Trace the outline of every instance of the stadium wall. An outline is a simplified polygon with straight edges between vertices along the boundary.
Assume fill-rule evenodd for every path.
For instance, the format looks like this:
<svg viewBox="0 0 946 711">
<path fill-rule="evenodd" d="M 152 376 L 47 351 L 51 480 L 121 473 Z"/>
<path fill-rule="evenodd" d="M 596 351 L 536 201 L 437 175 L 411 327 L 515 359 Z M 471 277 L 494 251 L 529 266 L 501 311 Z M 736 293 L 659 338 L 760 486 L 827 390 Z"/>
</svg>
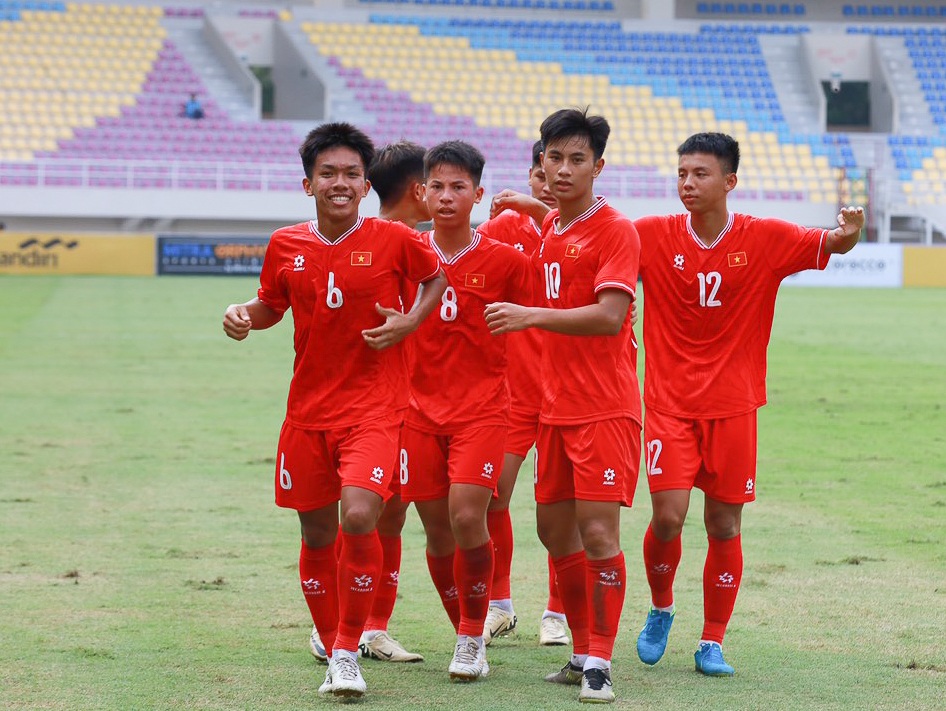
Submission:
<svg viewBox="0 0 946 711">
<path fill-rule="evenodd" d="M 259 273 L 269 234 L 263 230 L 254 235 L 160 234 L 104 234 L 51 231 L 47 232 L 0 232 L 0 275 L 192 275 L 245 276 Z M 946 247 L 925 247 L 906 245 L 861 243 L 847 255 L 833 255 L 825 271 L 810 270 L 785 278 L 784 285 L 792 287 L 859 287 L 863 288 L 946 287 Z"/>
</svg>

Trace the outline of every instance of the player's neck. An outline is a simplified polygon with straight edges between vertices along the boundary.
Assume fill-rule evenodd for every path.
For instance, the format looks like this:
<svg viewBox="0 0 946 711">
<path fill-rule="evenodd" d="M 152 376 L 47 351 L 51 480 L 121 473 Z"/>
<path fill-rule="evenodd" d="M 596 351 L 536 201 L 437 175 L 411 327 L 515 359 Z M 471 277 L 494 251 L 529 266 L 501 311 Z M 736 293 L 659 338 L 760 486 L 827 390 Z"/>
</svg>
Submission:
<svg viewBox="0 0 946 711">
<path fill-rule="evenodd" d="M 317 225 L 319 233 L 326 239 L 334 244 L 340 237 L 352 229 L 358 221 L 358 214 L 355 214 L 353 218 L 348 218 L 337 222 L 332 220 L 324 219 L 320 216 L 317 216 Z"/>
<path fill-rule="evenodd" d="M 712 245 L 718 238 L 721 232 L 725 229 L 729 219 L 729 214 L 728 207 L 724 204 L 720 207 L 710 211 L 700 212 L 690 212 L 690 218 L 691 226 L 694 232 L 700 240 L 707 246 Z"/>
<path fill-rule="evenodd" d="M 437 246 L 446 258 L 450 259 L 470 244 L 473 239 L 473 231 L 469 224 L 465 226 L 460 226 L 447 228 L 439 227 L 435 224 L 433 234 L 433 238 Z"/>
<path fill-rule="evenodd" d="M 559 201 L 559 209 L 558 226 L 559 232 L 567 227 L 577 218 L 586 212 L 594 203 L 595 199 L 593 191 L 589 191 L 586 195 L 571 201 Z"/>
<path fill-rule="evenodd" d="M 414 230 L 420 221 L 418 216 L 410 207 L 400 204 L 388 207 L 382 206 L 379 212 L 379 218 L 393 222 L 400 222 Z"/>
</svg>

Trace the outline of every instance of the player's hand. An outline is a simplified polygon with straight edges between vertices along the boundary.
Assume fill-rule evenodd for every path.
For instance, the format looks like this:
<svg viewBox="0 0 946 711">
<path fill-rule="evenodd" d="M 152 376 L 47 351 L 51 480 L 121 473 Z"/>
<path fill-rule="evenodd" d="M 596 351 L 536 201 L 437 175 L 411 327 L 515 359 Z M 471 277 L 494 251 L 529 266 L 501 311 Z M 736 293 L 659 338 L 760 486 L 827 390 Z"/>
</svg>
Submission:
<svg viewBox="0 0 946 711">
<path fill-rule="evenodd" d="M 520 331 L 532 327 L 529 320 L 530 308 L 519 305 L 505 302 L 496 302 L 487 305 L 484 312 L 486 322 L 492 334 L 497 335 L 510 332 Z"/>
<path fill-rule="evenodd" d="M 837 217 L 838 225 L 837 233 L 839 237 L 848 237 L 860 233 L 865 223 L 866 218 L 864 208 L 860 206 L 847 206 L 842 208 Z"/>
<path fill-rule="evenodd" d="M 493 197 L 490 204 L 490 209 L 489 218 L 492 219 L 508 208 L 519 211 L 527 204 L 526 200 L 531 198 L 531 197 L 510 189 L 504 189 Z"/>
<path fill-rule="evenodd" d="M 413 319 L 396 309 L 384 307 L 376 302 L 375 307 L 377 312 L 385 318 L 385 322 L 380 326 L 362 331 L 362 335 L 368 346 L 376 350 L 387 348 L 399 342 L 416 329 L 416 325 Z"/>
<path fill-rule="evenodd" d="M 223 320 L 223 328 L 226 335 L 235 340 L 239 341 L 245 339 L 249 333 L 252 327 L 252 322 L 248 311 L 245 305 L 241 304 L 231 304 L 226 310 Z"/>
<path fill-rule="evenodd" d="M 633 299 L 631 303 L 631 319 L 632 327 L 638 323 L 639 318 L 639 314 L 637 304 L 637 299 Z"/>
</svg>

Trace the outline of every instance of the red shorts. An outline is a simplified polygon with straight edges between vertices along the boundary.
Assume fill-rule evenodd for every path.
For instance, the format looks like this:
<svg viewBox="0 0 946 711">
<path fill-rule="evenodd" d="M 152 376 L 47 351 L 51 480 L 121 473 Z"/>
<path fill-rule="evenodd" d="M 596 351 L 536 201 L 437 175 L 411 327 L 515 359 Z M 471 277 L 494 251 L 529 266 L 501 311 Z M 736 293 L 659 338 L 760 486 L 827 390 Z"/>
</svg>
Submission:
<svg viewBox="0 0 946 711">
<path fill-rule="evenodd" d="M 616 418 L 573 426 L 539 424 L 537 439 L 535 498 L 538 504 L 549 504 L 576 499 L 592 501 L 616 501 L 631 507 L 639 473 L 641 448 L 640 426 L 631 418 Z"/>
<path fill-rule="evenodd" d="M 645 419 L 645 440 L 648 481 L 651 493 L 660 491 L 699 488 L 710 498 L 726 503 L 741 504 L 755 501 L 757 440 L 757 412 L 753 411 L 744 415 L 719 419 L 685 419 L 648 410 Z"/>
<path fill-rule="evenodd" d="M 342 486 L 353 486 L 373 491 L 386 500 L 390 498 L 389 481 L 395 471 L 397 461 L 400 424 L 403 417 L 399 414 L 391 417 L 368 421 L 352 427 L 335 430 L 303 430 L 284 422 L 279 437 L 275 475 L 275 501 L 278 506 L 304 511 L 317 509 L 339 501 Z"/>
<path fill-rule="evenodd" d="M 536 440 L 538 424 L 538 413 L 525 413 L 511 410 L 509 414 L 508 426 L 505 443 L 504 452 L 510 454 L 524 458 L 535 444 Z"/>
<path fill-rule="evenodd" d="M 447 435 L 437 435 L 423 432 L 408 425 L 403 428 L 401 458 L 401 497 L 403 501 L 428 501 L 446 498 L 452 483 L 473 484 L 489 488 L 495 493 L 503 462 L 503 446 L 505 439 L 506 425 L 471 426 L 458 432 Z"/>
</svg>

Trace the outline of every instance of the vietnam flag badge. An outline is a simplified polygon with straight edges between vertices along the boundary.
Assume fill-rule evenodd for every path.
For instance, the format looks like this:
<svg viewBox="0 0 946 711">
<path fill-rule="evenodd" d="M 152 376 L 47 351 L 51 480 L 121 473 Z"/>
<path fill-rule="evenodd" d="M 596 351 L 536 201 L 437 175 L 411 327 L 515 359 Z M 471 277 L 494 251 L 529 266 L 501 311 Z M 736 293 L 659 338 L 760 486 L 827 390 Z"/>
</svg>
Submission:
<svg viewBox="0 0 946 711">
<path fill-rule="evenodd" d="M 465 275 L 464 286 L 470 288 L 485 288 L 485 274 L 467 273 Z"/>
<path fill-rule="evenodd" d="M 728 266 L 732 268 L 737 267 L 741 267 L 747 265 L 747 257 L 745 252 L 728 253 Z"/>
<path fill-rule="evenodd" d="M 578 259 L 581 249 L 581 245 L 572 243 L 567 245 L 565 251 L 565 257 L 569 258 Z"/>
<path fill-rule="evenodd" d="M 371 266 L 372 260 L 372 252 L 368 251 L 353 251 L 351 254 L 351 266 Z"/>
</svg>

